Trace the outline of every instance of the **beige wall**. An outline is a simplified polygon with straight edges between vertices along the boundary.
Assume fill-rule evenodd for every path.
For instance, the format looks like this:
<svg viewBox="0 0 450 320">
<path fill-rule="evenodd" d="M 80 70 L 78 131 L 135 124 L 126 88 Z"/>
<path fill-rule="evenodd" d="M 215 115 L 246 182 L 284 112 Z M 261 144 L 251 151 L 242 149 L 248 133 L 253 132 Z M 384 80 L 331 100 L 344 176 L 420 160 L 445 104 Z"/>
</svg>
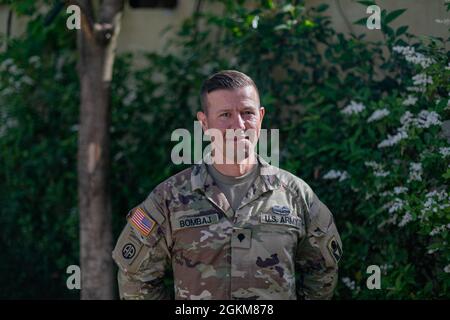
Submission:
<svg viewBox="0 0 450 320">
<path fill-rule="evenodd" d="M 191 0 L 179 0 L 179 4 L 175 10 L 149 9 L 134 9 L 126 7 L 122 31 L 119 40 L 119 51 L 135 50 L 160 50 L 164 41 L 167 37 L 160 37 L 160 31 L 168 24 L 179 25 L 183 19 L 192 14 L 197 1 Z M 389 11 L 402 8 L 409 9 L 392 24 L 395 27 L 408 24 L 410 32 L 416 35 L 429 35 L 441 37 L 449 37 L 448 30 L 450 24 L 438 24 L 435 19 L 450 19 L 449 13 L 445 11 L 444 4 L 445 0 L 386 0 L 382 1 L 378 0 L 380 7 Z M 368 38 L 374 40 L 383 38 L 379 30 L 369 30 L 362 26 L 353 25 L 352 22 L 367 16 L 365 6 L 361 5 L 354 0 L 306 0 L 308 6 L 315 5 L 325 2 L 331 6 L 326 13 L 331 14 L 333 26 L 339 32 L 350 32 L 345 19 L 349 22 L 351 31 L 358 34 L 366 33 Z M 220 14 L 221 6 L 210 7 L 206 2 L 203 9 L 208 9 Z M 339 10 L 338 2 L 339 2 L 341 10 Z"/>
<path fill-rule="evenodd" d="M 178 6 L 174 9 L 134 9 L 126 5 L 124 17 L 118 43 L 118 52 L 131 51 L 135 52 L 148 51 L 161 51 L 165 40 L 172 35 L 173 30 L 161 36 L 162 30 L 168 25 L 179 26 L 183 20 L 191 15 L 195 8 L 196 0 L 178 0 Z M 417 35 L 430 35 L 444 37 L 449 37 L 448 30 L 450 25 L 440 24 L 434 20 L 439 19 L 450 19 L 450 15 L 445 10 L 443 4 L 446 0 L 377 0 L 381 7 L 390 11 L 395 9 L 404 8 L 409 8 L 393 25 L 397 26 L 406 24 L 410 27 L 409 31 Z M 365 27 L 352 25 L 352 22 L 366 16 L 365 7 L 352 0 L 326 0 L 330 7 L 328 12 L 332 17 L 333 26 L 338 31 L 346 32 L 350 31 L 344 19 L 349 21 L 351 30 L 359 34 L 365 32 L 369 39 L 378 39 L 382 37 L 380 31 L 374 30 L 369 30 Z M 25 19 L 14 17 L 12 27 L 12 35 L 16 36 L 24 31 L 26 23 Z M 6 33 L 7 7 L 3 5 L 0 9 L 0 33 Z M 221 5 L 211 6 L 207 1 L 203 1 L 203 9 L 221 13 Z M 308 6 L 319 4 L 325 0 L 306 0 Z M 342 10 L 339 10 L 338 1 Z"/>
<path fill-rule="evenodd" d="M 132 51 L 136 52 L 143 51 L 158 51 L 162 49 L 165 40 L 173 34 L 172 30 L 161 37 L 161 32 L 169 25 L 179 26 L 183 20 L 191 15 L 195 8 L 195 1 L 179 0 L 176 9 L 136 9 L 132 8 L 127 5 L 125 7 L 121 30 L 118 41 L 118 48 L 119 52 L 128 51 Z"/>
<path fill-rule="evenodd" d="M 444 2 L 447 0 L 375 0 L 381 9 L 385 9 L 389 12 L 398 9 L 406 8 L 408 10 L 393 22 L 392 26 L 396 28 L 403 25 L 409 25 L 408 31 L 413 34 L 420 36 L 431 36 L 446 37 L 450 36 L 448 30 L 450 24 L 441 24 L 434 21 L 437 19 L 443 20 L 450 19 L 450 14 L 445 11 Z M 356 0 L 328 0 L 326 1 L 330 6 L 327 12 L 332 16 L 332 24 L 335 30 L 342 32 L 350 32 L 345 19 L 350 23 L 350 29 L 357 34 L 365 33 L 369 39 L 375 40 L 382 38 L 381 32 L 377 30 L 370 30 L 363 26 L 353 25 L 352 22 L 370 16 L 366 12 L 366 7 L 356 2 Z M 309 6 L 325 2 L 322 0 L 306 0 Z"/>
</svg>

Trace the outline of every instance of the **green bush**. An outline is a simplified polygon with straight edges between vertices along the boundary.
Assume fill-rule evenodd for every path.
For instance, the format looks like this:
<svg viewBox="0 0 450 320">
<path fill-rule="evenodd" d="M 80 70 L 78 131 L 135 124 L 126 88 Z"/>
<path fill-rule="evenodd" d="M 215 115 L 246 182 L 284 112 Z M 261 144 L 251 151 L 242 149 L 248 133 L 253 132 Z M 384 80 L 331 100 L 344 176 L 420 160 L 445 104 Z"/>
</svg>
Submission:
<svg viewBox="0 0 450 320">
<path fill-rule="evenodd" d="M 61 35 L 59 31 L 65 21 L 60 19 L 51 27 L 43 28 L 43 16 L 37 15 L 32 18 L 23 37 L 8 42 L 8 50 L 0 54 L 0 191 L 0 221 L 1 229 L 0 240 L 3 244 L 0 262 L 0 299 L 19 298 L 75 298 L 77 294 L 66 289 L 66 267 L 78 263 L 78 228 L 76 170 L 77 135 L 74 129 L 78 121 L 78 103 L 79 86 L 75 69 L 74 34 Z"/>
<path fill-rule="evenodd" d="M 342 233 L 346 251 L 341 276 L 348 288 L 342 287 L 339 293 L 346 297 L 361 298 L 391 298 L 400 299 L 449 297 L 449 259 L 448 233 L 450 219 L 448 181 L 450 169 L 449 138 L 443 135 L 442 122 L 449 117 L 450 72 L 446 53 L 435 43 L 425 56 L 413 47 L 394 46 L 387 62 L 399 69 L 395 88 L 381 91 L 379 95 L 372 89 L 353 90 L 349 85 L 341 108 L 337 102 L 327 101 L 320 105 L 306 107 L 303 124 L 294 135 L 302 137 L 302 141 L 291 146 L 291 154 L 301 149 L 304 155 L 299 163 L 292 163 L 292 169 L 307 170 L 311 179 L 321 177 L 314 185 L 335 214 Z M 366 285 L 366 268 L 370 265 L 379 265 L 382 270 L 382 290 L 367 290 Z M 405 58 L 414 61 L 413 57 L 419 57 L 426 67 L 416 63 L 405 65 Z"/>
</svg>

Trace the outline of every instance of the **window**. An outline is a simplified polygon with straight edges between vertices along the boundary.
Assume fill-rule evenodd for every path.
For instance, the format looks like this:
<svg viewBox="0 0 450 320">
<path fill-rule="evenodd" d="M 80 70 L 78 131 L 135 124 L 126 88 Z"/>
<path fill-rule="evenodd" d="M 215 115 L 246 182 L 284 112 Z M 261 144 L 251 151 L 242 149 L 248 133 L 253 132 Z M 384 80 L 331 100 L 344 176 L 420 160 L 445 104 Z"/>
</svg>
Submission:
<svg viewBox="0 0 450 320">
<path fill-rule="evenodd" d="M 129 3 L 132 8 L 167 8 L 174 9 L 177 5 L 177 0 L 130 0 Z"/>
</svg>

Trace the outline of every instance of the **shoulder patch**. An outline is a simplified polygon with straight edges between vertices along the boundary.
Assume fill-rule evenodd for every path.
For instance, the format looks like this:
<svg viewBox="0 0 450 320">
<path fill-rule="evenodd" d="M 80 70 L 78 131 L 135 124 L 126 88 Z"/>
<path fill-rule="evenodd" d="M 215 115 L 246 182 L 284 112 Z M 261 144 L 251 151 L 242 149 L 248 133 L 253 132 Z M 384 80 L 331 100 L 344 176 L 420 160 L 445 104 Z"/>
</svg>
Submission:
<svg viewBox="0 0 450 320">
<path fill-rule="evenodd" d="M 135 230 L 128 222 L 120 235 L 112 254 L 114 260 L 121 270 L 127 273 L 136 273 L 139 269 L 143 262 L 150 248 L 146 246 L 138 239 Z"/>
<path fill-rule="evenodd" d="M 333 236 L 328 242 L 327 246 L 330 253 L 335 260 L 337 264 L 341 258 L 342 254 L 342 250 L 335 236 Z"/>
<path fill-rule="evenodd" d="M 143 236 L 146 237 L 154 230 L 156 225 L 156 221 L 147 215 L 144 210 L 139 207 L 137 207 L 132 213 L 130 218 L 129 219 L 130 224 Z"/>
</svg>

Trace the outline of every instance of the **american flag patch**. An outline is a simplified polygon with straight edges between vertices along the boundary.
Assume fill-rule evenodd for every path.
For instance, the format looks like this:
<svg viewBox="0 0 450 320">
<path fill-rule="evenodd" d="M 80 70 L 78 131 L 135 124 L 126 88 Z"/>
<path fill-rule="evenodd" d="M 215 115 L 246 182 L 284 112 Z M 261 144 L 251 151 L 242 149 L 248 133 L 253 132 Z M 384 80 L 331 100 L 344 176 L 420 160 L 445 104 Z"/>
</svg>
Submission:
<svg viewBox="0 0 450 320">
<path fill-rule="evenodd" d="M 144 236 L 148 236 L 155 226 L 156 222 L 152 219 L 139 207 L 133 212 L 133 213 L 130 220 L 131 224 Z"/>
</svg>

